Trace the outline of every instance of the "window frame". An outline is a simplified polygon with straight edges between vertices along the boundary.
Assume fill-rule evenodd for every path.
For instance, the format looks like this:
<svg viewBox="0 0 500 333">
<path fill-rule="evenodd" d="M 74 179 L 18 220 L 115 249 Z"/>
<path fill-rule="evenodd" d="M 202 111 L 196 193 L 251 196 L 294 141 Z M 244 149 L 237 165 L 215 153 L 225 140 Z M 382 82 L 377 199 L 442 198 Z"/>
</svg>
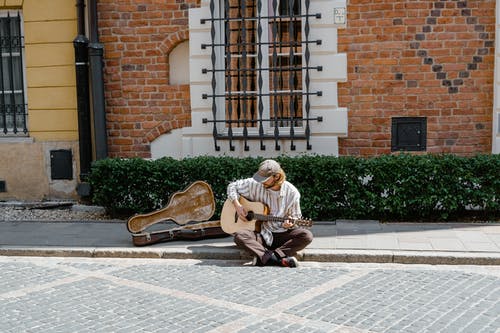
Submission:
<svg viewBox="0 0 500 333">
<path fill-rule="evenodd" d="M 256 104 L 259 105 L 260 100 L 262 100 L 263 108 L 262 117 L 257 113 L 256 121 L 259 122 L 263 119 L 271 119 L 271 108 L 272 98 L 266 94 L 262 95 L 262 92 L 273 92 L 271 80 L 271 76 L 268 70 L 261 70 L 264 68 L 269 68 L 270 64 L 269 60 L 272 55 L 269 45 L 260 46 L 262 54 L 262 63 L 256 62 L 255 71 L 258 72 L 257 77 L 261 74 L 263 83 L 261 93 L 256 85 L 257 90 L 253 91 L 248 90 L 245 92 L 253 92 L 257 94 Z M 215 92 L 217 96 L 222 96 L 226 94 L 227 90 L 224 70 L 226 54 L 224 46 L 216 47 L 216 81 L 217 83 Z M 272 24 L 269 13 L 272 11 L 270 0 L 267 4 L 262 6 L 261 13 L 257 13 L 257 17 L 261 20 L 262 28 L 261 43 L 269 43 L 271 34 Z M 223 8 L 225 0 L 218 0 L 216 15 L 221 18 L 216 29 L 216 44 L 223 45 L 225 42 L 225 25 L 224 27 L 225 12 Z M 228 120 L 225 113 L 226 105 L 226 101 L 225 97 L 216 97 L 217 119 L 221 119 Z M 272 124 L 272 121 L 263 121 L 264 135 L 274 135 L 275 128 Z M 229 128 L 227 127 L 225 122 L 218 122 L 217 131 L 224 135 L 228 135 Z M 248 136 L 259 136 L 259 125 L 246 128 Z M 296 136 L 300 136 L 305 134 L 305 122 L 300 126 L 294 126 Z M 286 136 L 290 131 L 290 126 L 278 126 L 279 136 Z M 244 127 L 232 127 L 233 136 L 243 136 L 245 129 Z M 304 75 L 301 75 L 301 87 L 305 87 L 304 80 Z M 303 52 L 294 54 L 294 56 L 300 56 L 304 62 Z M 278 53 L 278 56 L 284 56 L 288 59 L 288 53 Z M 303 23 L 301 19 L 301 36 L 303 36 Z M 280 2 L 285 0 L 277 0 L 277 11 L 279 8 Z M 301 109 L 304 110 L 304 100 L 301 100 Z M 252 57 L 258 58 L 258 53 L 254 53 Z M 277 92 L 287 92 L 282 89 Z M 217 84 L 222 81 L 224 84 Z M 300 92 L 305 91 L 301 88 Z M 304 117 L 303 111 L 301 118 Z"/>
<path fill-rule="evenodd" d="M 21 89 L 14 89 L 17 87 L 13 87 L 14 82 L 8 82 L 14 90 L 0 90 L 0 106 L 5 102 L 2 101 L 3 95 L 7 96 L 12 94 L 16 95 L 20 94 L 22 99 L 21 104 L 15 103 L 16 107 L 21 106 L 24 113 L 20 115 L 16 114 L 22 118 L 21 124 L 16 123 L 16 127 L 9 127 L 5 125 L 0 128 L 0 138 L 25 137 L 29 137 L 28 124 L 28 107 L 26 71 L 25 33 L 24 20 L 21 10 L 0 10 L 0 21 L 10 16 L 12 18 L 19 19 L 19 29 L 20 39 L 19 52 L 8 54 L 4 57 L 0 44 L 0 66 L 2 66 L 5 58 L 8 64 L 12 63 L 13 59 L 20 59 L 19 72 L 11 74 L 18 75 L 17 80 L 22 80 Z M 0 117 L 4 117 L 4 114 L 0 112 Z M 1 85 L 3 89 L 3 81 Z M 12 103 L 5 103 L 7 105 Z M 13 36 L 9 36 L 10 39 Z"/>
<path fill-rule="evenodd" d="M 226 119 L 226 102 L 225 41 L 227 37 L 224 29 L 227 19 L 221 15 L 221 11 L 227 12 L 228 7 L 222 8 L 224 0 L 210 0 L 210 18 L 201 18 L 201 24 L 208 23 L 210 43 L 201 43 L 201 49 L 209 49 L 211 64 L 208 68 L 202 68 L 202 73 L 209 75 L 210 82 L 210 92 L 202 94 L 202 98 L 211 100 L 212 119 L 206 118 L 201 119 L 203 123 L 213 123 L 213 134 L 216 152 L 221 150 L 217 143 L 218 139 L 229 140 L 230 150 L 235 150 L 232 140 L 243 141 L 245 150 L 249 150 L 248 140 L 261 140 L 261 150 L 265 150 L 264 140 L 275 140 L 275 150 L 280 150 L 280 141 L 285 140 L 290 143 L 290 150 L 296 150 L 294 139 L 306 140 L 307 151 L 312 149 L 310 144 L 311 132 L 310 121 L 324 121 L 322 116 L 310 117 L 311 103 L 310 95 L 323 96 L 321 91 L 310 92 L 310 70 L 322 71 L 323 66 L 310 66 L 311 54 L 309 47 L 310 42 L 321 46 L 321 40 L 310 40 L 309 34 L 310 28 L 310 18 L 321 19 L 321 13 L 310 13 L 310 0 L 297 0 L 297 6 L 301 11 L 294 14 L 289 14 L 290 21 L 300 24 L 300 30 L 290 27 L 283 31 L 284 35 L 300 33 L 300 44 L 295 44 L 292 39 L 285 40 L 285 47 L 290 46 L 288 58 L 293 59 L 300 56 L 300 62 L 284 69 L 290 74 L 300 70 L 300 82 L 294 78 L 283 76 L 279 77 L 295 83 L 299 82 L 300 90 L 289 89 L 286 84 L 281 84 L 282 90 L 269 86 L 275 83 L 270 82 L 271 73 L 263 75 L 267 83 L 261 86 L 257 94 L 259 98 L 252 109 L 259 111 L 249 114 L 254 117 Z M 293 111 L 286 111 L 281 115 L 271 115 L 271 111 L 276 108 L 276 104 L 272 105 L 271 97 L 279 90 L 286 91 L 284 103 L 293 107 L 293 103 L 300 102 L 300 117 L 295 116 Z M 271 4 L 277 11 L 279 7 L 278 3 L 270 0 L 257 0 L 255 6 L 263 8 L 259 16 L 247 16 L 262 21 L 266 12 Z M 262 75 L 266 63 L 269 65 L 270 49 L 264 56 L 260 53 L 260 67 L 255 67 L 255 71 L 262 68 L 258 75 Z M 267 30 L 263 38 L 268 39 L 272 23 L 266 20 Z M 294 126 L 280 126 L 275 121 L 293 122 Z M 258 50 L 263 44 L 256 35 L 257 43 L 249 45 L 257 45 Z M 234 127 L 230 124 L 243 122 L 243 128 Z M 279 20 L 278 24 L 283 22 L 287 15 L 278 15 Z M 245 123 L 255 122 L 259 126 L 249 127 Z M 292 52 L 296 46 L 300 46 L 300 52 Z M 266 71 L 272 72 L 268 65 Z M 258 105 L 261 100 L 265 106 Z M 295 98 L 296 94 L 300 94 L 300 98 Z M 273 60 L 278 57 L 273 53 Z M 294 102 L 292 98 L 301 100 Z M 248 92 L 243 88 L 243 93 Z"/>
</svg>

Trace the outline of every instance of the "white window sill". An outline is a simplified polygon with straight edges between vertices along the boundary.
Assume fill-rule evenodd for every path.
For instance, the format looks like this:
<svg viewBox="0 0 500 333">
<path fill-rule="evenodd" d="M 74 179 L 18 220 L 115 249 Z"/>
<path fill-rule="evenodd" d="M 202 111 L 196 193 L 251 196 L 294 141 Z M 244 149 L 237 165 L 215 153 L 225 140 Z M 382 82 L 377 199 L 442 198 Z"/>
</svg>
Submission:
<svg viewBox="0 0 500 333">
<path fill-rule="evenodd" d="M 7 143 L 32 143 L 34 142 L 34 138 L 26 136 L 22 136 L 4 135 L 6 136 L 0 135 L 0 144 Z"/>
</svg>

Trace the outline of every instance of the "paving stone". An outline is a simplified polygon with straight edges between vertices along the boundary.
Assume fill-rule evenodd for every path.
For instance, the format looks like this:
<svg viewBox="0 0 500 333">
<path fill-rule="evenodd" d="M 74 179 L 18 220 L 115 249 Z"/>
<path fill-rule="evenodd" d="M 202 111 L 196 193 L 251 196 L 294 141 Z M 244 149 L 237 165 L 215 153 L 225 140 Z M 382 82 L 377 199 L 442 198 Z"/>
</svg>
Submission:
<svg viewBox="0 0 500 333">
<path fill-rule="evenodd" d="M 496 333 L 500 323 L 500 266 L 449 266 L 370 264 L 341 264 L 304 263 L 299 269 L 241 266 L 241 263 L 200 260 L 69 258 L 0 257 L 1 286 L 0 293 L 0 332 L 134 332 L 211 332 L 288 332 L 321 333 L 325 332 L 364 333 L 415 332 Z"/>
</svg>

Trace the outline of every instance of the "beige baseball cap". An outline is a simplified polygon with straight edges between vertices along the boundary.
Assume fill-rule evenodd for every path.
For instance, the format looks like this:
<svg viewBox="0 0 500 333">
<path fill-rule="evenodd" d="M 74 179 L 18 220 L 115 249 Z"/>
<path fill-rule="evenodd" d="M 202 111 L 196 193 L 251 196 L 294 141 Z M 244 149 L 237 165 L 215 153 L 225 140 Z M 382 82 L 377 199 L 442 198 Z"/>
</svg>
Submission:
<svg viewBox="0 0 500 333">
<path fill-rule="evenodd" d="M 253 176 L 253 179 L 260 183 L 264 182 L 270 177 L 278 173 L 281 169 L 281 167 L 279 163 L 274 160 L 270 159 L 264 161 L 260 164 L 259 169 Z"/>
</svg>

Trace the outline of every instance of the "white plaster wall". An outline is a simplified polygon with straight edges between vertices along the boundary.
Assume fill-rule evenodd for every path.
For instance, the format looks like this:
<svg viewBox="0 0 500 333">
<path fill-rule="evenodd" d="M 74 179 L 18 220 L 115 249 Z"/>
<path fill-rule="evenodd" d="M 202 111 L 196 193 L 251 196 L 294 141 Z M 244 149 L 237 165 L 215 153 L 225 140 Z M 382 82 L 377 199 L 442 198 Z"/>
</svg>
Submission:
<svg viewBox="0 0 500 333">
<path fill-rule="evenodd" d="M 500 42 L 500 0 L 496 0 L 496 17 L 495 40 L 495 61 L 494 84 L 494 100 L 493 115 L 492 119 L 493 123 L 492 142 L 492 153 L 496 154 L 500 153 L 500 49 L 498 46 Z"/>
</svg>

